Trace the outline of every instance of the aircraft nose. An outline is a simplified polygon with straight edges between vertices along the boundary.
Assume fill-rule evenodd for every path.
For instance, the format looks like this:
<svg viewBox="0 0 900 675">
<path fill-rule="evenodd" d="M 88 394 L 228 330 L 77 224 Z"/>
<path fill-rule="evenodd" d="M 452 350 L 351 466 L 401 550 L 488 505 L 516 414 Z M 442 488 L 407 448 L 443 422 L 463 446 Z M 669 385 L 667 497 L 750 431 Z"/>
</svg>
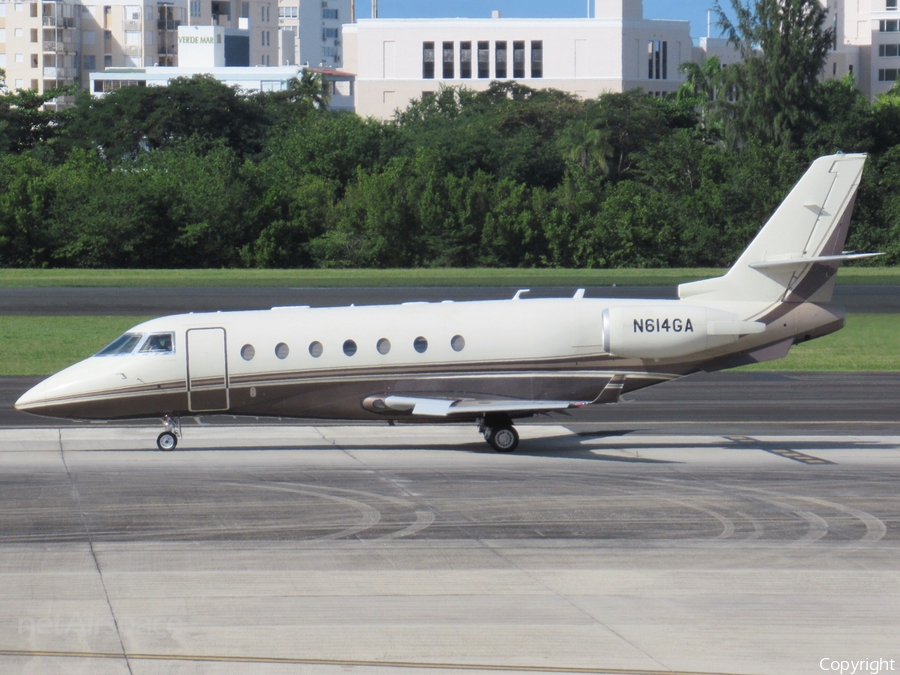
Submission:
<svg viewBox="0 0 900 675">
<path fill-rule="evenodd" d="M 97 364 L 88 359 L 63 370 L 40 382 L 23 394 L 15 403 L 15 410 L 41 415 L 55 417 L 64 417 L 62 410 L 66 403 L 73 397 L 78 397 L 90 392 L 98 370 Z"/>
<path fill-rule="evenodd" d="M 44 380 L 33 387 L 20 396 L 15 404 L 15 409 L 19 411 L 39 413 L 46 405 L 48 401 L 48 393 L 50 388 L 47 386 L 48 380 Z"/>
</svg>

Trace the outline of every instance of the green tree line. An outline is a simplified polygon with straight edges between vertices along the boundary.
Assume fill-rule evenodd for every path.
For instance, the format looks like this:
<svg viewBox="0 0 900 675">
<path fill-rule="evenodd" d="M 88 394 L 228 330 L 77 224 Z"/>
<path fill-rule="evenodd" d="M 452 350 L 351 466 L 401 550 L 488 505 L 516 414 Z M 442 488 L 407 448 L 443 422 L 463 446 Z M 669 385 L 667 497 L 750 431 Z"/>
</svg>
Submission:
<svg viewBox="0 0 900 675">
<path fill-rule="evenodd" d="M 824 43 L 833 39 L 818 17 L 799 11 L 817 0 L 757 0 L 753 11 L 724 26 L 745 57 L 743 64 L 721 69 L 715 60 L 685 67 L 687 81 L 676 96 L 658 99 L 637 90 L 586 100 L 556 90 L 533 90 L 513 82 L 495 82 L 483 93 L 452 86 L 413 103 L 386 122 L 329 110 L 321 81 L 309 74 L 283 92 L 243 94 L 206 76 L 176 79 L 168 87 L 126 87 L 96 99 L 80 92 L 74 105 L 61 111 L 46 103 L 61 92 L 0 94 L 0 266 L 121 268 L 513 266 L 605 267 L 728 266 L 815 157 L 837 151 L 869 153 L 847 248 L 888 252 L 877 264 L 900 264 L 900 89 L 896 87 L 870 104 L 851 79 L 818 81 Z M 772 26 L 803 20 L 806 28 L 772 42 Z"/>
</svg>

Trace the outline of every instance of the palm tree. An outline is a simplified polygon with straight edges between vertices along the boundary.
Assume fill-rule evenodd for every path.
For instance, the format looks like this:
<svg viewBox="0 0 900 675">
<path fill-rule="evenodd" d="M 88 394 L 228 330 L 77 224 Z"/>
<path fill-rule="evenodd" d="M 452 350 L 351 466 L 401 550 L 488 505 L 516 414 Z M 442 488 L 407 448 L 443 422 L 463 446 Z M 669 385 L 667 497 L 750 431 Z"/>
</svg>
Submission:
<svg viewBox="0 0 900 675">
<path fill-rule="evenodd" d="M 558 139 L 558 144 L 564 158 L 586 173 L 594 169 L 605 176 L 609 171 L 608 159 L 613 155 L 613 148 L 609 141 L 609 132 L 590 110 L 586 110 L 584 116 L 569 123 L 562 131 Z"/>
<path fill-rule="evenodd" d="M 288 92 L 290 101 L 310 101 L 316 109 L 326 109 L 330 100 L 330 95 L 328 85 L 324 78 L 321 74 L 305 68 L 302 75 L 290 82 Z"/>
</svg>

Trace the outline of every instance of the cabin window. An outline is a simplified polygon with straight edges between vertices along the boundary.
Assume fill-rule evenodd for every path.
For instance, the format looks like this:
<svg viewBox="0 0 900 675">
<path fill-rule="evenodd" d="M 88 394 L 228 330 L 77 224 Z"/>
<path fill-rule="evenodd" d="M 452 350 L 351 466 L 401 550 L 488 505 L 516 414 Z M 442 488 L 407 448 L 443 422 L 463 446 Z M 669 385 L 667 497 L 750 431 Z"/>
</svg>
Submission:
<svg viewBox="0 0 900 675">
<path fill-rule="evenodd" d="M 317 341 L 313 341 L 309 347 L 309 354 L 315 358 L 319 358 L 323 352 L 323 345 Z"/>
<path fill-rule="evenodd" d="M 354 340 L 347 339 L 343 344 L 343 351 L 347 357 L 351 357 L 355 355 L 357 351 L 357 346 Z"/>
<path fill-rule="evenodd" d="M 282 342 L 278 344 L 275 348 L 275 354 L 277 358 L 283 360 L 287 358 L 289 354 L 290 350 L 287 344 Z"/>
<path fill-rule="evenodd" d="M 118 338 L 98 353 L 97 356 L 120 355 L 130 354 L 141 340 L 144 334 L 138 334 L 126 333 Z"/>
<path fill-rule="evenodd" d="M 414 349 L 419 353 L 424 353 L 428 347 L 428 343 L 425 337 L 419 336 L 414 341 Z"/>
<path fill-rule="evenodd" d="M 457 352 L 461 352 L 465 347 L 465 340 L 463 336 L 459 335 L 455 335 L 451 340 L 451 346 L 453 350 Z"/>
<path fill-rule="evenodd" d="M 379 354 L 385 355 L 389 353 L 391 348 L 391 342 L 386 338 L 382 338 L 378 340 L 376 347 Z"/>
<path fill-rule="evenodd" d="M 255 348 L 249 344 L 245 344 L 241 349 L 240 354 L 243 359 L 247 361 L 252 360 L 255 356 Z"/>
<path fill-rule="evenodd" d="M 159 334 L 151 334 L 143 344 L 140 349 L 140 353 L 172 353 L 174 350 L 174 335 L 171 333 L 161 333 Z"/>
</svg>

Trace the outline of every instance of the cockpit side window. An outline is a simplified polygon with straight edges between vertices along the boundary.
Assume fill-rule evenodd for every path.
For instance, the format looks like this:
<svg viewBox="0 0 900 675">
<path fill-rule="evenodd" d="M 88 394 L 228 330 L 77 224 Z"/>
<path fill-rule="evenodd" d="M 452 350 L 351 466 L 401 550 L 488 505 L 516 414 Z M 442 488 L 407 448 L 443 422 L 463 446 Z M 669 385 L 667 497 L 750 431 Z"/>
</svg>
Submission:
<svg viewBox="0 0 900 675">
<path fill-rule="evenodd" d="M 140 353 L 169 354 L 174 353 L 174 335 L 171 333 L 159 333 L 157 334 L 151 334 L 143 344 L 140 349 Z"/>
<path fill-rule="evenodd" d="M 125 355 L 131 353 L 144 336 L 141 334 L 126 333 L 119 337 L 106 347 L 96 354 L 98 356 Z"/>
</svg>

